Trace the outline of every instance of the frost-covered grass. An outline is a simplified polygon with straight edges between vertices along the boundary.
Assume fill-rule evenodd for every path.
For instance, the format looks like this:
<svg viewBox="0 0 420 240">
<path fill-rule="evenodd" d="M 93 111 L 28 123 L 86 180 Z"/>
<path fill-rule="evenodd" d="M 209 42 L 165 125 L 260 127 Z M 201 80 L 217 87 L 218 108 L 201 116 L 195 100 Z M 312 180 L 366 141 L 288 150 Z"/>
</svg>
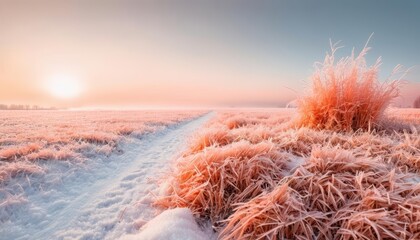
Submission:
<svg viewBox="0 0 420 240">
<path fill-rule="evenodd" d="M 382 120 L 382 124 L 389 127 L 391 124 L 392 128 L 390 129 L 397 128 L 400 130 L 402 130 L 411 124 L 413 124 L 420 125 L 420 111 L 415 109 L 407 108 L 398 109 L 392 108 L 390 108 L 385 111 L 386 116 L 387 117 Z"/>
<path fill-rule="evenodd" d="M 46 160 L 53 160 L 70 161 L 79 163 L 88 158 L 100 155 L 107 156 L 113 153 L 122 153 L 118 146 L 119 142 L 130 137 L 139 138 L 147 133 L 151 133 L 170 125 L 202 115 L 205 111 L 165 111 L 160 111 L 0 111 L 0 183 L 18 174 L 33 174 L 42 173 L 43 169 L 36 162 Z"/>
<path fill-rule="evenodd" d="M 129 137 L 123 137 L 128 140 L 118 142 L 118 148 L 124 151 L 124 154 L 112 154 L 108 157 L 100 154 L 87 158 L 83 161 L 75 164 L 75 160 L 37 160 L 38 165 L 32 164 L 46 173 L 29 175 L 20 174 L 0 184 L 0 239 L 117 239 L 126 234 L 133 233 L 155 215 L 155 210 L 151 205 L 154 196 L 158 190 L 156 183 L 150 180 L 167 168 L 170 161 L 180 150 L 185 148 L 188 137 L 213 115 L 207 114 L 181 123 L 173 125 L 155 133 L 143 135 L 140 139 Z"/>
<path fill-rule="evenodd" d="M 217 118 L 207 124 L 192 140 L 189 148 L 176 162 L 175 168 L 168 177 L 167 194 L 156 199 L 156 206 L 167 208 L 189 208 L 200 221 L 210 221 L 221 239 L 418 239 L 420 235 L 420 190 L 419 185 L 420 173 L 420 125 L 418 118 L 420 110 L 412 109 L 389 109 L 381 120 L 381 127 L 368 131 L 337 131 L 304 127 L 297 128 L 294 121 L 298 113 L 287 109 L 267 109 L 263 111 L 245 110 L 220 111 Z"/>
<path fill-rule="evenodd" d="M 396 80 L 382 82 L 378 78 L 378 73 L 381 62 L 380 57 L 375 64 L 371 66 L 367 66 L 365 58 L 369 48 L 365 47 L 356 57 L 353 50 L 351 56 L 336 61 L 335 57 L 336 47 L 332 45 L 330 54 L 327 54 L 323 62 L 315 65 L 315 71 L 311 77 L 312 84 L 310 93 L 306 96 L 299 100 L 298 106 L 299 114 L 298 125 L 320 129 L 327 129 L 339 131 L 345 131 L 363 129 L 370 129 L 380 125 L 381 116 L 391 101 L 399 95 L 399 88 L 400 82 Z M 397 66 L 394 70 L 394 75 L 398 73 L 400 66 Z"/>
</svg>

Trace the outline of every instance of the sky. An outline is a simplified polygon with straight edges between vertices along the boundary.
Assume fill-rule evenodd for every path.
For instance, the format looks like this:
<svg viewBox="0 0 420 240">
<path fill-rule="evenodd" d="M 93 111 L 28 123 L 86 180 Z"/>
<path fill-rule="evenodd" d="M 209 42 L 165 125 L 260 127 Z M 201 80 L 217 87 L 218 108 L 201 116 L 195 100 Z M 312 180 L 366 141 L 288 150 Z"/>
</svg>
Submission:
<svg viewBox="0 0 420 240">
<path fill-rule="evenodd" d="M 62 107 L 124 106 L 284 106 L 300 96 L 309 85 L 314 62 L 322 61 L 329 48 L 329 39 L 335 42 L 341 40 L 338 56 L 348 55 L 354 46 L 356 51 L 363 47 L 370 35 L 374 34 L 369 44 L 372 48 L 367 59 L 371 64 L 381 55 L 383 63 L 380 70 L 380 79 L 386 79 L 397 64 L 412 68 L 405 78 L 407 82 L 402 88 L 402 97 L 396 100 L 399 105 L 410 105 L 416 95 L 420 95 L 420 1 L 291 1 L 200 1 L 195 0 L 185 1 L 126 1 L 92 0 L 78 1 L 38 1 L 0 0 L 0 103 L 33 104 Z"/>
</svg>

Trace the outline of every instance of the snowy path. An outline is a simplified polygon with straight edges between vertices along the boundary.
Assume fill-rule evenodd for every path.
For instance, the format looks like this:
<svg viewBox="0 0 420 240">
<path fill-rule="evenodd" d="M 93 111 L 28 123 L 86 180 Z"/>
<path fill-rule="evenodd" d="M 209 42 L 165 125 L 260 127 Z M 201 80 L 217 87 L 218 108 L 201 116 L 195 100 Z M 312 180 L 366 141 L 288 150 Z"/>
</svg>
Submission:
<svg viewBox="0 0 420 240">
<path fill-rule="evenodd" d="M 169 164 L 184 148 L 189 136 L 211 117 L 211 113 L 197 119 L 168 128 L 160 132 L 146 136 L 142 140 L 137 140 L 124 146 L 125 153 L 121 155 L 114 155 L 109 158 L 93 160 L 87 164 L 86 169 L 75 171 L 59 163 L 48 163 L 49 170 L 45 177 L 26 183 L 15 183 L 23 189 L 28 202 L 23 206 L 16 206 L 10 219 L 0 227 L 0 239 L 116 239 L 123 235 L 136 231 L 144 222 L 135 220 L 139 219 L 150 220 L 156 212 L 150 205 L 151 197 L 147 195 L 158 186 L 150 180 L 168 169 Z"/>
</svg>

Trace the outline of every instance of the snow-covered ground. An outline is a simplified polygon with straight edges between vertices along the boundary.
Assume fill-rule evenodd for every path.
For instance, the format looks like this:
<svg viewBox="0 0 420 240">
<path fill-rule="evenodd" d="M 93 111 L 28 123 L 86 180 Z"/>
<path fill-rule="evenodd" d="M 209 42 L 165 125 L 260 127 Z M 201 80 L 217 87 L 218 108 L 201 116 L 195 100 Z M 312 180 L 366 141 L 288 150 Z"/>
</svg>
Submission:
<svg viewBox="0 0 420 240">
<path fill-rule="evenodd" d="M 120 155 L 113 155 L 107 158 L 98 158 L 89 160 L 82 165 L 70 166 L 66 162 L 50 161 L 44 163 L 48 173 L 34 177 L 13 179 L 4 190 L 13 195 L 0 208 L 0 239 L 117 239 L 128 234 L 136 234 L 140 232 L 140 228 L 157 214 L 156 210 L 151 206 L 153 191 L 157 191 L 156 179 L 161 174 L 168 170 L 171 161 L 179 155 L 186 145 L 189 136 L 211 117 L 211 113 L 194 120 L 178 124 L 156 133 L 144 136 L 141 140 L 133 140 L 122 147 L 124 154 Z M 175 210 L 175 215 L 171 212 L 164 214 L 176 217 L 178 213 L 183 219 L 180 223 L 190 220 L 187 210 Z M 190 230 L 195 231 L 199 228 L 192 226 Z M 137 239 L 136 235 L 131 235 L 130 239 Z M 155 234 L 151 239 L 160 239 Z M 195 232 L 197 237 L 204 234 Z M 197 239 L 193 235 L 190 239 Z"/>
<path fill-rule="evenodd" d="M 191 211 L 187 208 L 176 208 L 174 209 L 170 209 L 163 212 L 147 223 L 140 233 L 135 235 L 127 235 L 122 238 L 122 240 L 191 240 L 216 240 L 216 235 L 213 231 L 210 225 L 205 226 L 205 228 L 199 227 Z"/>
</svg>

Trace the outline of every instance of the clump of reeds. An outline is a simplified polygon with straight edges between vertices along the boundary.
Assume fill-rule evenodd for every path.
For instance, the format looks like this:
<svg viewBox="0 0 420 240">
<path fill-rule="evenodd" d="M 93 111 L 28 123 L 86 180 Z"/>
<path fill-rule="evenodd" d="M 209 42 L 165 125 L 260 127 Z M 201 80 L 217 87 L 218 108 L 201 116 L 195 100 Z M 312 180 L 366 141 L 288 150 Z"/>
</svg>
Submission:
<svg viewBox="0 0 420 240">
<path fill-rule="evenodd" d="M 220 235 L 220 239 L 312 239 L 320 232 L 325 231 L 325 226 L 322 221 L 326 216 L 321 212 L 310 212 L 306 211 L 305 206 L 298 194 L 285 183 L 279 186 L 269 193 L 257 197 L 248 202 L 240 204 L 232 215 L 226 220 L 227 224 Z"/>
<path fill-rule="evenodd" d="M 155 204 L 165 207 L 189 207 L 193 212 L 211 220 L 216 223 L 230 215 L 234 204 L 250 200 L 265 191 L 271 190 L 283 176 L 283 168 L 288 155 L 276 151 L 272 142 L 267 141 L 256 144 L 251 144 L 245 141 L 241 141 L 229 145 L 218 148 L 207 148 L 206 151 L 187 156 L 179 162 L 178 168 L 173 180 L 177 184 L 172 184 L 168 189 L 169 195 L 161 198 Z"/>
<path fill-rule="evenodd" d="M 380 58 L 371 67 L 366 64 L 365 57 L 370 48 L 365 46 L 359 54 L 355 56 L 354 49 L 351 55 L 336 61 L 335 56 L 336 50 L 338 49 L 335 45 L 331 45 L 331 53 L 327 53 L 323 63 L 319 63 L 315 64 L 315 71 L 311 78 L 312 84 L 310 93 L 299 100 L 298 106 L 299 116 L 298 125 L 319 129 L 324 129 L 344 131 L 363 129 L 368 130 L 377 126 L 384 111 L 389 104 L 391 100 L 399 95 L 399 80 L 382 82 L 378 78 L 378 72 L 381 62 Z M 399 70 L 396 67 L 395 72 Z"/>
<path fill-rule="evenodd" d="M 205 129 L 195 136 L 195 138 L 193 142 L 192 141 L 189 150 L 192 154 L 193 153 L 200 151 L 206 148 L 207 147 L 214 145 L 222 146 L 232 142 L 232 139 L 230 139 L 228 130 L 225 126 L 221 125 L 218 125 L 218 126 Z"/>
</svg>

